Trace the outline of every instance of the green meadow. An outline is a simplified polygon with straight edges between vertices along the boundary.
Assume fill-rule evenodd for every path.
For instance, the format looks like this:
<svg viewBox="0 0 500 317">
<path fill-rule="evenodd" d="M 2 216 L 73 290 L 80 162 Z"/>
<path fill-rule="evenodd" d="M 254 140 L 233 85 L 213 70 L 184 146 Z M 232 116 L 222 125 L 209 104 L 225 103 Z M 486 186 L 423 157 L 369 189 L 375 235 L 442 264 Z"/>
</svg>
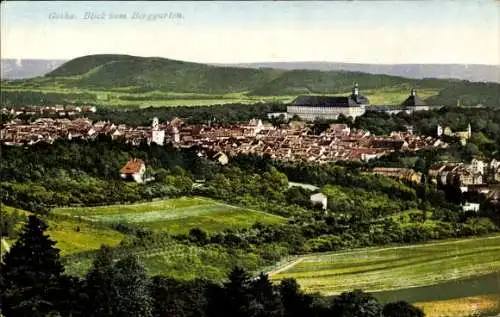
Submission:
<svg viewBox="0 0 500 317">
<path fill-rule="evenodd" d="M 48 234 L 50 238 L 56 242 L 56 246 L 61 252 L 62 256 L 95 250 L 99 249 L 102 244 L 113 246 L 117 245 L 127 236 L 120 232 L 104 226 L 97 226 L 86 221 L 80 221 L 77 219 L 56 219 L 49 217 L 41 217 L 48 224 Z M 3 212 L 12 213 L 16 212 L 27 217 L 30 213 L 26 211 L 2 205 Z M 11 246 L 16 241 L 6 240 Z M 17 228 L 21 229 L 24 223 L 19 223 Z"/>
<path fill-rule="evenodd" d="M 166 231 L 173 234 L 186 233 L 193 228 L 199 228 L 209 232 L 215 232 L 231 228 L 240 228 L 249 227 L 257 222 L 267 224 L 285 222 L 285 218 L 254 210 L 242 208 L 199 197 L 183 197 L 179 198 L 127 205 L 113 205 L 98 207 L 82 207 L 58 208 L 53 211 L 57 214 L 71 216 L 84 220 L 103 223 L 125 223 L 139 228 L 147 228 L 156 231 Z"/>
</svg>

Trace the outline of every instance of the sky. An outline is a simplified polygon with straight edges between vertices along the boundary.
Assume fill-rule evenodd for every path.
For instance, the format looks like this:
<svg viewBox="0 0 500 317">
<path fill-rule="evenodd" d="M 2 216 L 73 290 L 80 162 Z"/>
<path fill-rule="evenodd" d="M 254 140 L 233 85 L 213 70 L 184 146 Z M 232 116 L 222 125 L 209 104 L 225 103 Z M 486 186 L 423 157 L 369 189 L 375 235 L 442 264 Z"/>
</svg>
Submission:
<svg viewBox="0 0 500 317">
<path fill-rule="evenodd" d="M 91 54 L 127 54 L 141 56 L 152 56 L 206 63 L 222 63 L 316 61 L 386 64 L 417 63 L 500 64 L 500 1 L 474 1 L 420 0 L 406 1 L 387 0 L 383 1 L 312 1 L 178 2 L 66 2 L 62 1 L 40 2 L 6 1 L 1 3 L 1 57 L 20 59 L 69 59 Z"/>
</svg>

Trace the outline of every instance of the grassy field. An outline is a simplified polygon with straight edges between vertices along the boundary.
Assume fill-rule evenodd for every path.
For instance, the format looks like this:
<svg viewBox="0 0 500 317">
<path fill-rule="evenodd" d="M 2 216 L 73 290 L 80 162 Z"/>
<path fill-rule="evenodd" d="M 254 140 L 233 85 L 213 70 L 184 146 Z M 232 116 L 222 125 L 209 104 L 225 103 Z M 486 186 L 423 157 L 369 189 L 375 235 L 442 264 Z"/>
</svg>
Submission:
<svg viewBox="0 0 500 317">
<path fill-rule="evenodd" d="M 306 292 L 320 292 L 326 295 L 332 295 L 359 288 L 373 293 L 382 302 L 401 300 L 416 303 L 423 308 L 430 317 L 459 316 L 469 316 L 475 311 L 500 313 L 500 236 L 496 236 L 439 242 L 425 244 L 386 248 L 376 248 L 334 253 L 309 255 L 301 257 L 269 273 L 274 281 L 286 278 L 295 278 Z"/>
<path fill-rule="evenodd" d="M 70 219 L 66 220 L 58 219 L 56 220 L 51 218 L 41 217 L 48 224 L 48 234 L 50 238 L 57 242 L 56 247 L 60 249 L 63 256 L 77 253 L 99 249 L 102 244 L 106 244 L 112 246 L 118 245 L 126 236 L 119 232 L 110 228 L 95 226 L 87 222 Z M 6 206 L 2 206 L 3 210 L 8 213 L 13 213 L 16 209 L 20 214 L 28 216 L 30 213 L 26 211 Z M 11 247 L 14 241 L 7 240 Z M 21 222 L 18 226 L 20 229 L 23 225 Z"/>
<path fill-rule="evenodd" d="M 187 233 L 192 228 L 199 228 L 209 232 L 219 231 L 229 228 L 239 228 L 248 227 L 257 222 L 268 224 L 283 222 L 284 218 L 254 210 L 241 208 L 202 198 L 193 197 L 163 200 L 129 205 L 114 205 L 98 207 L 72 208 L 58 208 L 53 211 L 57 214 L 75 216 L 87 220 L 105 223 L 126 223 L 138 227 L 152 229 L 158 231 L 167 231 L 171 233 Z"/>
<path fill-rule="evenodd" d="M 299 258 L 293 265 L 289 265 L 283 270 L 277 270 L 271 277 L 276 280 L 289 277 L 296 278 L 306 291 L 317 291 L 327 294 L 335 294 L 356 288 L 360 288 L 372 292 L 436 284 L 450 280 L 463 278 L 500 271 L 500 236 L 450 241 L 400 247 L 365 249 L 357 251 L 310 255 Z"/>
</svg>

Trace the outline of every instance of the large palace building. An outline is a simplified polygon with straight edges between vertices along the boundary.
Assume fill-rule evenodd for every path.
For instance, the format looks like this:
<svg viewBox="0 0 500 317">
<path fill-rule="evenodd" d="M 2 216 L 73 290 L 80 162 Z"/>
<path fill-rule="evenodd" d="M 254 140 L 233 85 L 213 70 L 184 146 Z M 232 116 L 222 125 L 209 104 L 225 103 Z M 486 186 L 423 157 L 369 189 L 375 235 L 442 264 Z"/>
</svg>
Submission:
<svg viewBox="0 0 500 317">
<path fill-rule="evenodd" d="M 327 119 L 327 120 L 336 119 L 341 114 L 347 117 L 352 117 L 354 118 L 363 115 L 365 112 L 365 106 L 369 104 L 369 102 L 367 98 L 359 94 L 358 84 L 355 83 L 352 94 L 346 97 L 340 96 L 325 96 L 303 95 L 297 97 L 291 104 L 287 106 L 287 116 L 292 118 L 295 114 L 304 120 Z"/>
</svg>

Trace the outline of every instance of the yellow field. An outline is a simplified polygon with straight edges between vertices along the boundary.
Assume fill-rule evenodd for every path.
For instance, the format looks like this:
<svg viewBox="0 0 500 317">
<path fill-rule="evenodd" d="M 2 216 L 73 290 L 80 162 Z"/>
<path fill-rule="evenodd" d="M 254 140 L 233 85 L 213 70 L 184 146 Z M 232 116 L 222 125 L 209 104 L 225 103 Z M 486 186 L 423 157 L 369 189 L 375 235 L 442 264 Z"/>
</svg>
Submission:
<svg viewBox="0 0 500 317">
<path fill-rule="evenodd" d="M 500 294 L 493 294 L 489 295 L 459 298 L 447 300 L 416 303 L 414 304 L 422 309 L 423 309 L 427 317 L 465 317 L 477 315 L 479 312 L 483 313 L 500 313 Z"/>
</svg>

